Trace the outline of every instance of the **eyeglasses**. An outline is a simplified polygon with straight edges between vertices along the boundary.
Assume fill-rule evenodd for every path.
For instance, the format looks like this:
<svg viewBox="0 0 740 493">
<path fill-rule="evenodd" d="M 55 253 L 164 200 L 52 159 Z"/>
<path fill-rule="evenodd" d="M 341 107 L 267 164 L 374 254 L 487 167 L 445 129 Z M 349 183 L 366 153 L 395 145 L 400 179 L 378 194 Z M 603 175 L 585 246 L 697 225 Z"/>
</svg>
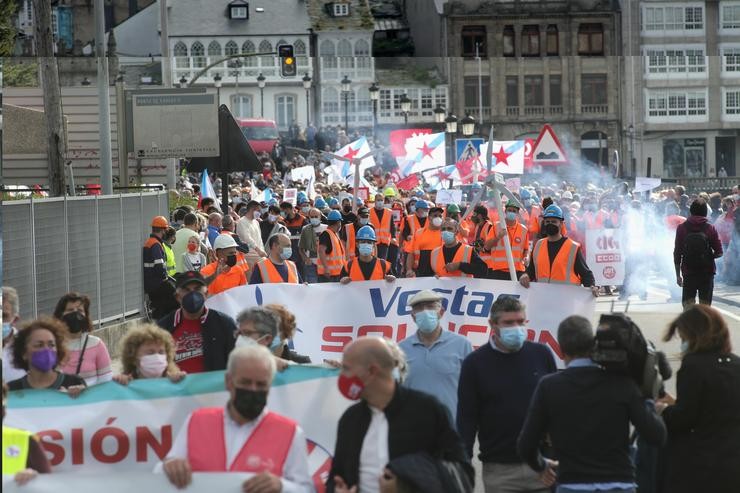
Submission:
<svg viewBox="0 0 740 493">
<path fill-rule="evenodd" d="M 455 228 L 449 227 L 443 227 L 442 226 L 441 231 L 447 231 L 454 232 L 456 231 Z"/>
</svg>

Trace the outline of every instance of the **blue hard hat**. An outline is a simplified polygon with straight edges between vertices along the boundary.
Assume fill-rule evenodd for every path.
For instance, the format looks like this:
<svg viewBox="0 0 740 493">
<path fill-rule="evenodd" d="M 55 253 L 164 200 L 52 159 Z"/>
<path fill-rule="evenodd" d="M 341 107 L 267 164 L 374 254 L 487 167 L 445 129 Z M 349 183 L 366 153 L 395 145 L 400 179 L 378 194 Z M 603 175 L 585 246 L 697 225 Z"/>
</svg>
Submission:
<svg viewBox="0 0 740 493">
<path fill-rule="evenodd" d="M 413 196 L 409 198 L 408 203 L 411 204 L 415 203 L 419 200 L 415 197 Z"/>
<path fill-rule="evenodd" d="M 304 196 L 304 197 L 299 196 L 297 199 L 297 204 L 300 205 L 310 203 L 309 199 L 308 198 Z"/>
<path fill-rule="evenodd" d="M 268 202 L 269 207 L 270 206 L 274 205 L 278 205 L 278 203 L 277 199 L 273 198 Z"/>
<path fill-rule="evenodd" d="M 424 194 L 423 190 L 416 190 L 415 195 L 418 197 L 420 197 L 424 195 Z"/>
<path fill-rule="evenodd" d="M 531 194 L 527 189 L 521 188 L 520 187 L 519 194 L 522 200 L 532 199 L 531 198 Z"/>
<path fill-rule="evenodd" d="M 332 197 L 329 201 L 328 203 L 329 207 L 339 205 L 339 202 L 337 198 Z"/>
<path fill-rule="evenodd" d="M 478 182 L 476 182 L 472 184 L 472 189 L 478 190 L 478 189 L 482 188 L 482 185 Z"/>
<path fill-rule="evenodd" d="M 417 200 L 415 204 L 416 209 L 429 209 L 429 203 L 423 200 Z"/>
<path fill-rule="evenodd" d="M 340 212 L 336 210 L 331 210 L 333 211 L 330 211 L 327 217 L 327 221 L 340 221 L 342 220 L 342 216 Z"/>
<path fill-rule="evenodd" d="M 360 228 L 357 232 L 356 236 L 356 240 L 369 240 L 374 242 L 378 240 L 376 240 L 376 234 L 374 229 L 370 226 L 367 225 Z"/>
<path fill-rule="evenodd" d="M 554 204 L 547 207 L 544 212 L 543 218 L 556 218 L 562 220 L 564 218 L 562 210 L 559 206 Z"/>
<path fill-rule="evenodd" d="M 364 201 L 360 198 L 358 197 L 356 200 L 356 202 L 358 206 L 362 206 L 364 205 Z"/>
<path fill-rule="evenodd" d="M 297 193 L 297 200 L 299 201 L 303 199 L 307 199 L 307 196 L 305 192 L 301 191 Z"/>
<path fill-rule="evenodd" d="M 314 204 L 316 208 L 321 209 L 327 208 L 326 207 L 327 205 L 323 198 L 320 197 L 316 199 Z"/>
</svg>

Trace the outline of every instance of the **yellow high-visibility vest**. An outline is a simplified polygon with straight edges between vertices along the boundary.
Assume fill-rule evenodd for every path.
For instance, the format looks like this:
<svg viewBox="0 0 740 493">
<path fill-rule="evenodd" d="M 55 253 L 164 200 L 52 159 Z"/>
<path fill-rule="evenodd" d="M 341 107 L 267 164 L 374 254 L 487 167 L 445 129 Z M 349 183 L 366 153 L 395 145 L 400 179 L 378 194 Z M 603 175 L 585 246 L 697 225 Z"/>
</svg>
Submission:
<svg viewBox="0 0 740 493">
<path fill-rule="evenodd" d="M 13 475 L 26 469 L 27 461 L 29 453 L 29 445 L 32 434 L 27 431 L 4 426 L 2 428 L 2 475 Z"/>
</svg>

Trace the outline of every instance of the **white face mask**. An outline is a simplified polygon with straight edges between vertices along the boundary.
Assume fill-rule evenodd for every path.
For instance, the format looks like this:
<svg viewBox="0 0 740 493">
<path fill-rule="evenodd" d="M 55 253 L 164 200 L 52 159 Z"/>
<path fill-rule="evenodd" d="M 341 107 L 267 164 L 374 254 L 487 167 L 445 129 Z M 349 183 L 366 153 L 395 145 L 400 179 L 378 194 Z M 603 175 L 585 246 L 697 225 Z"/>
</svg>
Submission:
<svg viewBox="0 0 740 493">
<path fill-rule="evenodd" d="M 431 221 L 432 225 L 436 227 L 440 227 L 441 226 L 443 221 L 441 217 L 434 217 Z"/>
<path fill-rule="evenodd" d="M 428 212 L 424 211 L 421 211 L 417 210 L 417 214 L 419 218 L 424 218 L 428 217 Z"/>
<path fill-rule="evenodd" d="M 259 211 L 254 211 L 253 216 L 254 219 L 259 219 L 261 215 L 261 212 Z"/>
<path fill-rule="evenodd" d="M 252 338 L 244 335 L 239 335 L 236 340 L 235 345 L 236 348 L 247 346 L 259 345 L 258 344 L 258 342 Z"/>
<path fill-rule="evenodd" d="M 313 227 L 314 225 L 314 227 L 319 225 L 321 221 L 320 218 L 310 218 L 310 222 Z"/>
<path fill-rule="evenodd" d="M 139 363 L 138 368 L 140 375 L 144 378 L 158 378 L 162 376 L 167 366 L 167 355 L 157 353 L 153 354 L 145 355 L 139 358 Z"/>
<path fill-rule="evenodd" d="M 278 216 L 273 214 L 269 214 L 268 217 L 268 221 L 272 223 L 276 222 L 278 217 Z"/>
</svg>

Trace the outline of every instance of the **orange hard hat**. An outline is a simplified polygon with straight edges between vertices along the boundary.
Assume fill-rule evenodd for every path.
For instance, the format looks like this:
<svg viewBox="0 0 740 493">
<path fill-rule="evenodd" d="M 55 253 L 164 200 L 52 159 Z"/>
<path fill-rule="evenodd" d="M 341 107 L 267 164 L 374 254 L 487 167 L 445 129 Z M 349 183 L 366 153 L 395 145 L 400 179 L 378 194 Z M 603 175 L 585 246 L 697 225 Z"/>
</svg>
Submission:
<svg viewBox="0 0 740 493">
<path fill-rule="evenodd" d="M 157 216 L 152 219 L 151 227 L 156 228 L 167 228 L 169 225 L 168 220 L 163 216 Z"/>
</svg>

